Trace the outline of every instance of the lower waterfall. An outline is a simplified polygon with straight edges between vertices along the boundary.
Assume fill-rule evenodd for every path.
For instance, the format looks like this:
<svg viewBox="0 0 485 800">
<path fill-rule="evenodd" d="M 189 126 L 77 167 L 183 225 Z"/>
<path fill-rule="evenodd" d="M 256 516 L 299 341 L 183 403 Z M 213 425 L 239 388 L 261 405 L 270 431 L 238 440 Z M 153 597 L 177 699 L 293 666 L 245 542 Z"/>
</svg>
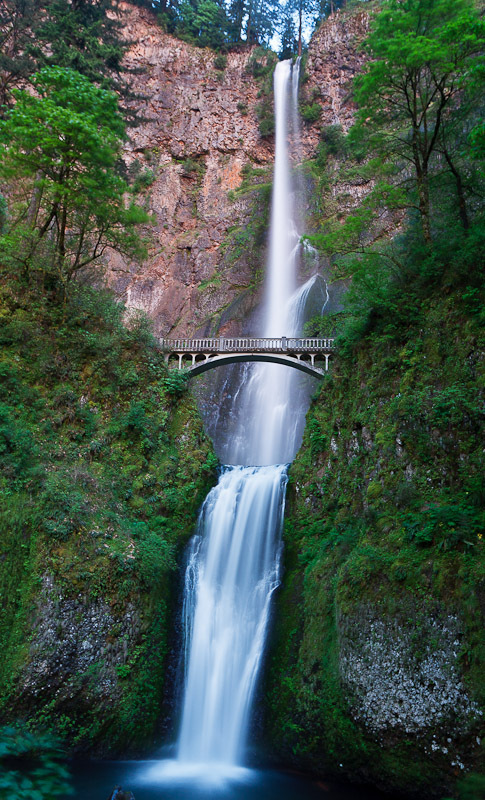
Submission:
<svg viewBox="0 0 485 800">
<path fill-rule="evenodd" d="M 193 763 L 241 764 L 243 756 L 249 711 L 264 646 L 271 596 L 278 583 L 280 538 L 287 475 L 285 466 L 225 468 L 218 484 L 209 494 L 202 509 L 198 533 L 192 540 L 186 572 L 184 606 L 186 669 L 185 698 L 177 760 Z"/>
</svg>

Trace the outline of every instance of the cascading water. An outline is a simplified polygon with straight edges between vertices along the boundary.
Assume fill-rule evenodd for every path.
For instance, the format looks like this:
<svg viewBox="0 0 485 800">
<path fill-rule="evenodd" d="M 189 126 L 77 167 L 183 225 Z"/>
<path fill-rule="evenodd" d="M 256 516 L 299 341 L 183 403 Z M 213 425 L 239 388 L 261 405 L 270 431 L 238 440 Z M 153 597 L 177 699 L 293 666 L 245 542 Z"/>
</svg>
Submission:
<svg viewBox="0 0 485 800">
<path fill-rule="evenodd" d="M 209 494 L 202 509 L 198 532 L 191 544 L 186 572 L 184 608 L 185 649 L 185 689 L 176 764 L 185 774 L 206 765 L 213 776 L 215 764 L 223 771 L 242 763 L 252 698 L 262 658 L 271 598 L 279 579 L 279 556 L 288 462 L 294 457 L 301 436 L 302 413 L 295 413 L 300 378 L 296 371 L 277 365 L 252 365 L 247 383 L 242 387 L 237 410 L 240 422 L 227 453 L 227 461 L 235 466 L 223 468 L 219 483 Z M 289 123 L 297 117 L 298 67 L 288 61 L 277 64 L 274 80 L 276 128 L 276 144 L 268 268 L 264 317 L 264 337 L 296 336 L 301 326 L 298 310 L 304 308 L 313 283 L 296 291 L 297 259 L 301 241 L 296 224 L 288 147 Z"/>
<path fill-rule="evenodd" d="M 225 469 L 217 487 L 207 496 L 200 518 L 200 533 L 192 540 L 186 576 L 184 609 L 187 650 L 187 680 L 178 755 L 179 761 L 233 765 L 241 762 L 249 710 L 263 650 L 271 596 L 278 583 L 280 536 L 287 476 L 285 466 L 259 468 L 235 467 Z"/>
<path fill-rule="evenodd" d="M 274 174 L 263 333 L 264 337 L 298 336 L 301 323 L 294 314 L 294 298 L 296 290 L 297 258 L 300 245 L 300 235 L 297 229 L 294 198 L 291 179 L 288 142 L 289 124 L 297 115 L 298 62 L 294 68 L 289 60 L 277 64 L 274 79 L 276 133 Z M 273 364 L 260 364 L 253 366 L 241 400 L 238 425 L 228 452 L 230 463 L 267 465 L 292 461 L 298 447 L 300 430 L 295 413 L 294 393 L 300 379 L 295 371 Z"/>
</svg>

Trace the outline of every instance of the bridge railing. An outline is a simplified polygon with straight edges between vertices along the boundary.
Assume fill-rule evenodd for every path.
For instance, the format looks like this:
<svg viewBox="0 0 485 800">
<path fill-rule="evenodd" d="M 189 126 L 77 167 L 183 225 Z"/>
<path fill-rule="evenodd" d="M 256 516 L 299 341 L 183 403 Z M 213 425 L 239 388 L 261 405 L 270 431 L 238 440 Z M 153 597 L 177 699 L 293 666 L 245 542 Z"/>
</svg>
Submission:
<svg viewBox="0 0 485 800">
<path fill-rule="evenodd" d="M 213 337 L 211 338 L 185 339 L 171 339 L 161 338 L 159 341 L 161 349 L 166 352 L 186 352 L 190 353 L 205 352 L 254 352 L 261 351 L 284 352 L 311 352 L 315 353 L 329 351 L 334 349 L 334 338 L 298 338 L 292 337 L 270 338 L 235 337 Z"/>
</svg>

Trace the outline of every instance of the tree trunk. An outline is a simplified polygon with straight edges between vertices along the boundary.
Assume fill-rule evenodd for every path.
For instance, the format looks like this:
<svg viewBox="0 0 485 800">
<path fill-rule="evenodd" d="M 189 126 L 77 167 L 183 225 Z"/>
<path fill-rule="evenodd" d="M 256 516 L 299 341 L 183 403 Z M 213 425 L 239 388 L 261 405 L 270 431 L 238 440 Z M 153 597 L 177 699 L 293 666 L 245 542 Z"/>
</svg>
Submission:
<svg viewBox="0 0 485 800">
<path fill-rule="evenodd" d="M 425 240 L 428 245 L 431 241 L 430 222 L 429 191 L 427 176 L 422 175 L 418 176 L 418 180 L 419 211 L 420 211 L 423 234 Z"/>
<path fill-rule="evenodd" d="M 451 158 L 445 146 L 443 153 L 451 171 L 454 177 L 458 200 L 458 206 L 460 219 L 466 233 L 469 228 L 469 221 L 462 179 L 460 174 L 453 163 Z"/>
<path fill-rule="evenodd" d="M 40 169 L 36 174 L 34 183 L 34 187 L 28 209 L 27 214 L 27 220 L 29 227 L 34 228 L 36 224 L 42 196 L 42 187 L 38 185 L 42 177 Z"/>
<path fill-rule="evenodd" d="M 415 169 L 418 195 L 418 205 L 421 218 L 421 222 L 424 239 L 428 245 L 431 241 L 430 224 L 429 187 L 427 170 L 426 149 L 423 151 L 420 134 L 419 126 L 414 115 L 413 123 L 413 133 L 412 144 L 413 160 Z"/>
</svg>

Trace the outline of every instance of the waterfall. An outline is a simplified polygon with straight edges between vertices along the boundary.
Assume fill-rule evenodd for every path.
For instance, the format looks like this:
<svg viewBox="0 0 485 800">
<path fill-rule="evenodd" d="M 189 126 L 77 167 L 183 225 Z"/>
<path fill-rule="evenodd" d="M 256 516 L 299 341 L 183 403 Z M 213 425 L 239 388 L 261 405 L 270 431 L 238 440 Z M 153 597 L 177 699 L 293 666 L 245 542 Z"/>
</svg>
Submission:
<svg viewBox="0 0 485 800">
<path fill-rule="evenodd" d="M 252 700 L 262 658 L 272 595 L 279 581 L 279 558 L 288 462 L 294 457 L 301 435 L 305 405 L 301 400 L 301 378 L 295 370 L 273 364 L 257 364 L 248 369 L 248 378 L 238 395 L 239 422 L 228 452 L 228 466 L 223 468 L 219 483 L 208 495 L 202 509 L 197 533 L 190 546 L 185 578 L 184 614 L 185 656 L 185 688 L 176 764 L 185 775 L 202 765 L 224 770 L 242 764 Z M 305 307 L 313 284 L 296 289 L 297 261 L 301 247 L 297 226 L 291 176 L 288 139 L 291 127 L 294 137 L 297 132 L 297 105 L 298 67 L 285 60 L 277 65 L 274 77 L 276 141 L 269 252 L 264 310 L 264 337 L 298 335 L 302 324 L 300 313 Z"/>
<path fill-rule="evenodd" d="M 225 469 L 217 486 L 209 493 L 202 510 L 198 533 L 192 541 L 186 573 L 184 612 L 188 662 L 186 689 L 178 755 L 180 761 L 203 763 L 215 761 L 224 764 L 237 764 L 241 761 L 250 706 L 263 649 L 271 596 L 278 583 L 280 536 L 287 476 L 285 466 L 259 468 L 234 467 Z"/>
</svg>

